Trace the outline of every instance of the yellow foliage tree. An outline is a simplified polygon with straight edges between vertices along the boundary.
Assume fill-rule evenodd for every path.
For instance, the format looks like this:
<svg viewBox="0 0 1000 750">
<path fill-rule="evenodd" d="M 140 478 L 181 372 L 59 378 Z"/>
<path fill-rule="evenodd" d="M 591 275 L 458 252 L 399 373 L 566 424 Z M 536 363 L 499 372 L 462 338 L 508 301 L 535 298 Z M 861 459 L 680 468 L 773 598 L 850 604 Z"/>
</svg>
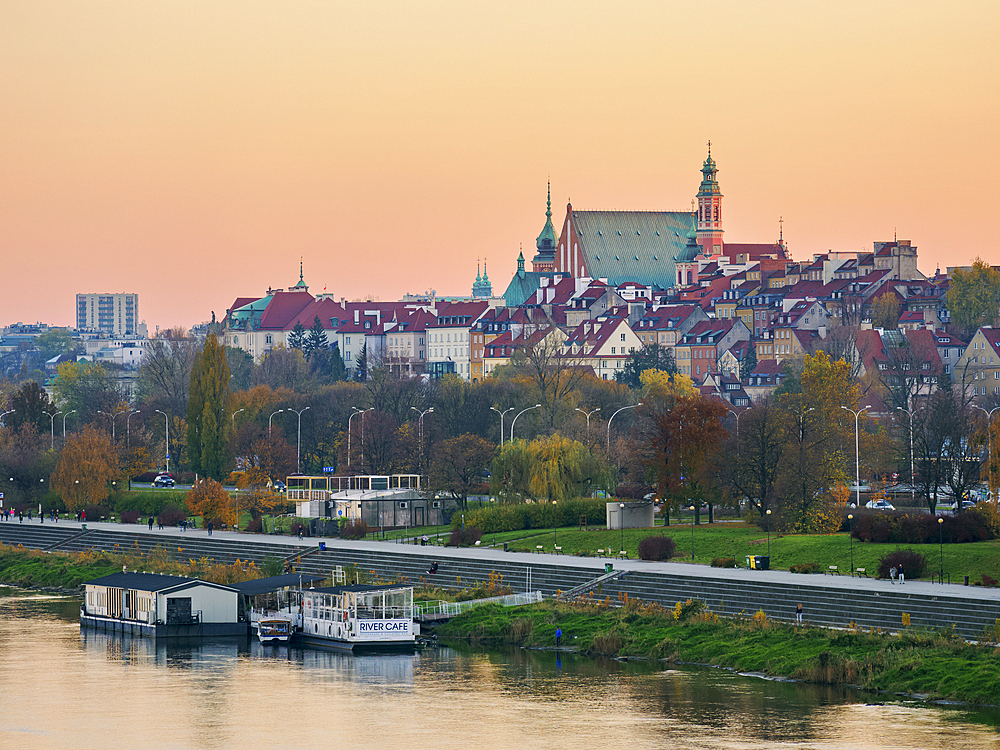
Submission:
<svg viewBox="0 0 1000 750">
<path fill-rule="evenodd" d="M 216 520 L 226 524 L 231 524 L 235 522 L 235 499 L 231 497 L 222 484 L 210 478 L 198 480 L 186 495 L 185 499 L 189 512 L 193 515 L 201 515 L 205 521 Z"/>
<path fill-rule="evenodd" d="M 699 394 L 698 390 L 690 376 L 683 374 L 676 374 L 672 375 L 662 370 L 644 370 L 640 375 L 640 382 L 647 399 L 654 399 L 663 400 L 682 397 L 689 398 Z"/>
<path fill-rule="evenodd" d="M 111 484 L 120 478 L 119 459 L 111 443 L 109 435 L 88 425 L 67 440 L 51 478 L 51 486 L 59 492 L 68 510 L 77 510 L 85 507 L 89 503 L 100 503 L 109 497 Z"/>
<path fill-rule="evenodd" d="M 838 483 L 820 497 L 819 502 L 810 506 L 807 512 L 796 525 L 796 530 L 803 533 L 812 533 L 831 534 L 838 531 L 843 521 L 843 514 L 851 494 L 849 489 L 844 483 Z"/>
</svg>

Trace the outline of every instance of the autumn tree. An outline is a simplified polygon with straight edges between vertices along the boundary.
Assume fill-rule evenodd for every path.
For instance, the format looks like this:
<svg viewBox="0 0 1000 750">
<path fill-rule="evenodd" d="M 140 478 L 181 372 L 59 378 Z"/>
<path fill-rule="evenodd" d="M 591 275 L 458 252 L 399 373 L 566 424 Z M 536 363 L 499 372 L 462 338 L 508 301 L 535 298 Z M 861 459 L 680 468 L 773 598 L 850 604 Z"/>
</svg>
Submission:
<svg viewBox="0 0 1000 750">
<path fill-rule="evenodd" d="M 515 351 L 509 363 L 498 370 L 497 376 L 508 379 L 527 388 L 531 399 L 541 404 L 541 418 L 551 430 L 566 417 L 571 416 L 573 412 L 569 397 L 592 369 L 584 366 L 583 357 L 563 352 L 566 334 L 555 325 L 530 335 L 527 344 Z"/>
<path fill-rule="evenodd" d="M 775 492 L 785 441 L 784 431 L 786 426 L 785 415 L 774 398 L 764 397 L 740 415 L 739 421 L 733 423 L 735 431 L 729 444 L 734 448 L 720 455 L 720 472 L 732 489 L 734 499 L 737 503 L 745 499 L 760 516 L 775 502 Z"/>
<path fill-rule="evenodd" d="M 231 524 L 235 522 L 235 500 L 226 490 L 222 484 L 210 478 L 204 478 L 197 481 L 186 495 L 185 500 L 189 513 L 196 516 L 201 516 L 205 522 L 217 520 L 225 524 Z"/>
<path fill-rule="evenodd" d="M 119 459 L 108 434 L 88 425 L 67 439 L 51 478 L 52 487 L 60 493 L 68 511 L 84 508 L 88 503 L 100 503 L 109 497 L 112 484 L 120 479 Z"/>
<path fill-rule="evenodd" d="M 889 291 L 878 296 L 871 304 L 870 308 L 871 320 L 873 328 L 888 330 L 895 330 L 898 326 L 901 307 L 901 302 L 898 296 L 893 292 Z"/>
<path fill-rule="evenodd" d="M 286 388 L 297 393 L 306 393 L 314 390 L 316 383 L 302 352 L 296 349 L 288 349 L 281 345 L 265 353 L 260 362 L 255 368 L 251 379 L 252 385 L 267 385 L 276 390 Z"/>
<path fill-rule="evenodd" d="M 3 417 L 4 425 L 14 432 L 18 432 L 24 425 L 31 425 L 39 432 L 50 432 L 53 424 L 50 415 L 56 414 L 56 407 L 51 403 L 45 390 L 35 381 L 28 381 L 11 396 L 7 408 L 3 410 L 12 410 Z"/>
<path fill-rule="evenodd" d="M 75 411 L 78 419 L 83 423 L 93 422 L 100 418 L 98 412 L 111 413 L 125 400 L 123 391 L 113 371 L 102 363 L 82 361 L 66 362 L 58 366 L 54 387 L 57 397 L 62 404 L 64 413 Z"/>
<path fill-rule="evenodd" d="M 631 353 L 623 368 L 615 372 L 615 380 L 637 390 L 641 386 L 640 375 L 647 370 L 657 370 L 672 374 L 677 373 L 677 367 L 670 349 L 666 347 L 661 347 L 657 342 L 644 345 L 640 350 Z"/>
<path fill-rule="evenodd" d="M 37 495 L 44 494 L 45 484 L 53 468 L 55 457 L 50 448 L 49 436 L 39 430 L 32 424 L 28 423 L 15 430 L 8 427 L 0 431 L 0 481 L 8 494 L 4 507 L 12 507 L 16 504 L 29 502 Z"/>
<path fill-rule="evenodd" d="M 444 493 L 457 500 L 462 508 L 466 508 L 469 494 L 484 483 L 484 475 L 496 452 L 496 448 L 494 444 L 476 435 L 465 434 L 457 437 L 447 439 L 434 446 L 429 474 L 430 490 L 436 493 Z"/>
<path fill-rule="evenodd" d="M 1000 271 L 990 265 L 980 258 L 976 258 L 970 270 L 955 269 L 952 273 L 946 297 L 948 310 L 951 314 L 953 323 L 962 329 L 968 339 L 980 327 L 996 324 L 1000 305 Z"/>
<path fill-rule="evenodd" d="M 229 372 L 224 349 L 211 333 L 206 339 L 192 366 L 190 392 L 187 412 L 188 416 L 188 455 L 193 471 L 220 480 L 224 477 L 227 460 L 227 438 L 230 416 L 228 412 Z"/>
<path fill-rule="evenodd" d="M 197 342 L 179 330 L 172 329 L 148 341 L 145 346 L 142 361 L 139 369 L 137 386 L 139 397 L 145 402 L 156 400 L 164 406 L 164 410 L 174 413 L 182 413 L 186 411 L 193 363 L 198 352 Z"/>
<path fill-rule="evenodd" d="M 613 482 L 612 473 L 603 459 L 578 442 L 555 435 L 530 441 L 518 440 L 506 442 L 491 464 L 490 491 L 504 502 L 517 502 L 529 498 L 555 500 L 576 497 L 589 496 L 593 489 L 610 486 Z"/>
</svg>

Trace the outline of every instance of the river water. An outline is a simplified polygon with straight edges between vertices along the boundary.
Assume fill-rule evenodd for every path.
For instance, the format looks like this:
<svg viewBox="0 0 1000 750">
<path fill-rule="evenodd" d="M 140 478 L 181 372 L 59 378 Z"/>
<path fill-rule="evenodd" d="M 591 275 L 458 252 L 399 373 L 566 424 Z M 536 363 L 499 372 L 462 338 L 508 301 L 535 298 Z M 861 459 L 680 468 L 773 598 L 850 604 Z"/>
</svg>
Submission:
<svg viewBox="0 0 1000 750">
<path fill-rule="evenodd" d="M 283 647 L 211 642 L 182 646 L 79 630 L 77 599 L 36 594 L 0 587 L 0 748 L 113 749 L 156 748 L 436 748 L 475 749 L 578 748 L 585 750 L 665 748 L 720 748 L 738 750 L 773 748 L 1000 748 L 999 713 L 879 699 L 852 691 L 765 680 L 709 668 L 670 669 L 659 663 L 600 661 L 574 655 L 517 650 L 505 653 L 438 648 L 407 655 L 353 656 Z"/>
</svg>

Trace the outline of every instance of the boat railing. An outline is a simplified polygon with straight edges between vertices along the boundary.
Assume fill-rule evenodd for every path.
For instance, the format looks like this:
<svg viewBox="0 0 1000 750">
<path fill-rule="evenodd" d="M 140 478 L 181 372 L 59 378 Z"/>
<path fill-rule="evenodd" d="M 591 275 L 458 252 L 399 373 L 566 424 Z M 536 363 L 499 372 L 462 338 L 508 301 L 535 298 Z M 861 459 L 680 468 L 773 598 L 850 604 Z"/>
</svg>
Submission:
<svg viewBox="0 0 1000 750">
<path fill-rule="evenodd" d="M 358 607 L 356 611 L 356 617 L 359 619 L 404 619 L 412 617 L 414 609 L 407 607 L 378 607 L 374 608 Z"/>
<path fill-rule="evenodd" d="M 448 616 L 456 616 L 468 610 L 487 604 L 498 604 L 502 606 L 518 606 L 541 602 L 543 597 L 541 591 L 528 592 L 459 602 L 433 601 L 427 602 L 414 602 L 414 616 L 431 616 L 435 615 Z"/>
</svg>

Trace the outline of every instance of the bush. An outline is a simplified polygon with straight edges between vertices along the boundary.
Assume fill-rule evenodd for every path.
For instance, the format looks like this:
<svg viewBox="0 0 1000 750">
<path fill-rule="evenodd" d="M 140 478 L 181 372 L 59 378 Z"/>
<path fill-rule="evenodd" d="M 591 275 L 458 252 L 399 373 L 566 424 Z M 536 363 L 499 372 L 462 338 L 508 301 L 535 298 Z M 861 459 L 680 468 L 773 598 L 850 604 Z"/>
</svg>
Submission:
<svg viewBox="0 0 1000 750">
<path fill-rule="evenodd" d="M 901 563 L 904 567 L 905 577 L 915 579 L 922 577 L 927 568 L 927 560 L 925 556 L 912 550 L 896 550 L 885 555 L 879 560 L 877 578 L 890 578 L 890 570 L 893 566 L 898 568 Z"/>
<path fill-rule="evenodd" d="M 856 517 L 853 523 L 852 536 L 863 542 L 907 544 L 931 544 L 940 541 L 947 543 L 966 543 L 982 541 L 995 537 L 994 526 L 990 522 L 988 508 L 973 507 L 957 514 L 941 517 L 923 513 L 913 513 L 897 511 L 884 512 L 856 509 Z"/>
<path fill-rule="evenodd" d="M 342 538 L 349 539 L 360 539 L 365 537 L 369 533 L 369 529 L 363 520 L 358 519 L 356 520 L 348 520 L 343 526 L 341 533 Z"/>
<path fill-rule="evenodd" d="M 998 583 L 998 580 L 986 574 L 981 574 L 980 580 L 973 585 L 976 585 L 986 587 L 997 587 Z"/>
<path fill-rule="evenodd" d="M 252 533 L 261 533 L 263 529 L 262 518 L 258 517 L 256 518 L 251 518 L 245 530 Z"/>
<path fill-rule="evenodd" d="M 737 566 L 735 558 L 731 557 L 726 558 L 714 558 L 711 562 L 711 567 L 722 568 L 736 568 Z"/>
<path fill-rule="evenodd" d="M 165 526 L 175 526 L 187 518 L 187 510 L 175 504 L 164 506 L 159 514 L 158 521 Z"/>
<path fill-rule="evenodd" d="M 644 539 L 639 543 L 638 550 L 639 558 L 645 560 L 661 561 L 670 560 L 674 553 L 676 548 L 676 543 L 673 538 L 665 536 L 652 536 Z"/>
<path fill-rule="evenodd" d="M 531 529 L 552 528 L 554 515 L 557 526 L 576 526 L 580 521 L 581 517 L 586 518 L 587 523 L 603 527 L 605 523 L 607 499 L 579 498 L 561 501 L 554 507 L 549 503 L 522 503 L 510 505 L 491 504 L 483 508 L 465 512 L 465 525 L 482 529 L 484 533 L 498 533 Z M 460 528 L 462 524 L 462 514 L 455 511 L 449 520 L 453 528 Z"/>
<path fill-rule="evenodd" d="M 799 564 L 790 566 L 789 570 L 793 573 L 806 574 L 820 573 L 823 569 L 819 564 L 812 562 L 809 563 Z"/>
<path fill-rule="evenodd" d="M 87 521 L 98 521 L 104 519 L 109 519 L 113 513 L 108 507 L 101 505 L 92 505 L 85 508 Z"/>
<path fill-rule="evenodd" d="M 141 514 L 135 510 L 129 510 L 121 513 L 121 524 L 135 524 L 139 522 Z"/>
<path fill-rule="evenodd" d="M 448 544 L 450 546 L 461 546 L 465 547 L 472 546 L 482 539 L 483 531 L 476 527 L 468 526 L 464 529 L 456 529 L 452 531 Z"/>
</svg>

